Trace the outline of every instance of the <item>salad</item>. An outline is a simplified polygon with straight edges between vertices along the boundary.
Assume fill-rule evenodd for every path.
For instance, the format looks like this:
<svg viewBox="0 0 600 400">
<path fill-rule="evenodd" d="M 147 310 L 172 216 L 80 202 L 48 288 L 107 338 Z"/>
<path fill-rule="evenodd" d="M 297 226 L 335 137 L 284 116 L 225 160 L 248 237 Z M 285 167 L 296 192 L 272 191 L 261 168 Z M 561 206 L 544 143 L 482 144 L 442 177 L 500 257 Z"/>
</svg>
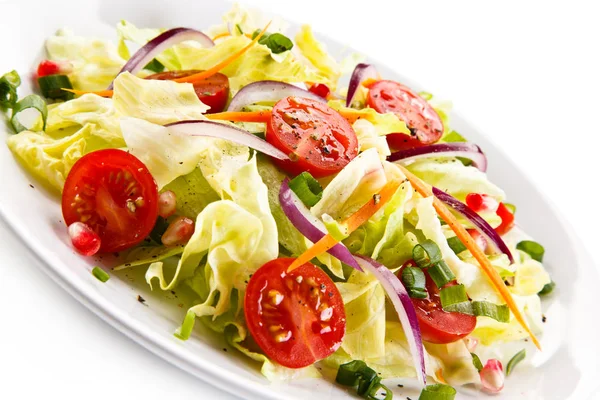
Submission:
<svg viewBox="0 0 600 400">
<path fill-rule="evenodd" d="M 391 378 L 412 379 L 422 390 L 419 399 L 454 399 L 457 387 L 470 386 L 491 394 L 503 390 L 505 375 L 518 372 L 541 347 L 538 338 L 545 322 L 540 300 L 555 287 L 543 264 L 544 248 L 515 225 L 516 207 L 507 201 L 504 191 L 486 177 L 487 157 L 482 149 L 451 128 L 448 103 L 382 75 L 355 53 L 338 62 L 306 25 L 291 37 L 283 21 L 273 20 L 235 5 L 218 24 L 203 31 L 187 28 L 140 28 L 124 20 L 117 25 L 118 42 L 79 36 L 65 28 L 46 40 L 47 59 L 41 61 L 34 76 L 40 93 L 19 97 L 20 76 L 15 70 L 0 77 L 0 103 L 14 131 L 6 143 L 24 168 L 60 199 L 66 229 L 74 249 L 85 256 L 118 252 L 123 262 L 114 270 L 142 269 L 152 290 L 168 291 L 185 286 L 195 297 L 175 336 L 187 341 L 197 320 L 224 337 L 230 345 L 257 363 L 267 380 L 282 380 L 325 377 L 351 389 L 358 397 L 392 399 L 393 393 L 383 382 Z M 94 268 L 93 274 L 104 283 L 111 277 L 106 269 Z"/>
</svg>

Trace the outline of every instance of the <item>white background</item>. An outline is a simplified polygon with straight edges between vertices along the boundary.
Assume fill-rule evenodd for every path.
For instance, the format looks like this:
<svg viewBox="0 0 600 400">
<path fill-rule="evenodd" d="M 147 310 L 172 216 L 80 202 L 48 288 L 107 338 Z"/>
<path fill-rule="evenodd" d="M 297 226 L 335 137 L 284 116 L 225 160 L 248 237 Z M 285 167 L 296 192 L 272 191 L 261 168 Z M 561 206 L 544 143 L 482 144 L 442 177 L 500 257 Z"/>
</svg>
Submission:
<svg viewBox="0 0 600 400">
<path fill-rule="evenodd" d="M 600 155 L 597 148 L 600 82 L 599 40 L 600 32 L 599 14 L 593 2 L 484 2 L 480 1 L 390 2 L 371 0 L 361 2 L 254 0 L 247 2 L 294 20 L 311 23 L 316 31 L 346 43 L 411 77 L 437 96 L 452 100 L 458 110 L 490 137 L 530 176 L 562 212 L 590 251 L 596 251 L 600 219 L 598 195 Z M 178 399 L 230 398 L 146 351 L 103 322 L 49 280 L 25 253 L 25 249 L 0 224 L 0 253 L 2 257 L 0 272 L 0 302 L 2 313 L 0 336 L 0 399 L 43 398 L 60 393 L 61 399 L 105 399 L 109 398 Z"/>
</svg>

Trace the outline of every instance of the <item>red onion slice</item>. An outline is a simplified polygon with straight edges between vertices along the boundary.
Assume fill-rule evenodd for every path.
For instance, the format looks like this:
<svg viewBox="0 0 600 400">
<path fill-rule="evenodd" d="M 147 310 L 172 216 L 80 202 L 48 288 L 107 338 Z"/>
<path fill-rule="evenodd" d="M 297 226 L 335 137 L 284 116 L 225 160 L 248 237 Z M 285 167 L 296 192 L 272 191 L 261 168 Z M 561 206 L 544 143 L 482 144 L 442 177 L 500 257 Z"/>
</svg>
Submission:
<svg viewBox="0 0 600 400">
<path fill-rule="evenodd" d="M 470 159 L 475 167 L 484 172 L 487 170 L 487 158 L 480 148 L 475 143 L 438 143 L 436 144 L 426 145 L 398 151 L 388 156 L 388 161 L 392 162 L 396 162 L 400 161 L 405 162 L 423 158 L 438 157 L 460 157 Z"/>
<path fill-rule="evenodd" d="M 379 281 L 393 305 L 397 313 L 408 343 L 417 375 L 418 381 L 424 385 L 426 384 L 426 372 L 422 339 L 415 308 L 405 288 L 399 278 L 386 267 L 370 258 L 362 256 L 355 256 L 360 267 L 374 275 Z"/>
<path fill-rule="evenodd" d="M 186 121 L 181 121 L 165 125 L 168 128 L 180 134 L 192 136 L 214 137 L 231 141 L 243 145 L 247 146 L 272 157 L 282 160 L 286 160 L 290 159 L 287 155 L 266 141 L 253 134 L 239 128 L 216 122 L 204 120 L 190 120 Z"/>
<path fill-rule="evenodd" d="M 362 85 L 362 83 L 368 79 L 378 79 L 380 78 L 379 74 L 374 66 L 369 64 L 364 63 L 360 63 L 356 65 L 350 79 L 346 101 L 346 107 L 350 107 L 358 88 Z"/>
<path fill-rule="evenodd" d="M 465 204 L 460 201 L 449 194 L 435 187 L 432 187 L 432 192 L 438 199 L 469 220 L 474 226 L 476 230 L 488 240 L 488 241 L 497 251 L 507 255 L 511 263 L 514 263 L 514 259 L 508 247 L 498 233 L 480 216 L 476 212 L 472 210 Z"/>
<path fill-rule="evenodd" d="M 290 188 L 288 183 L 290 178 L 285 178 L 281 186 L 279 194 L 279 199 L 283 212 L 293 225 L 308 239 L 314 243 L 318 242 L 322 237 L 326 235 L 327 231 L 324 225 L 319 219 L 315 217 Z M 327 251 L 328 253 L 355 269 L 362 271 L 357 262 L 348 249 L 343 244 L 339 243 Z"/>
<path fill-rule="evenodd" d="M 119 73 L 128 72 L 134 74 L 142 69 L 157 55 L 175 45 L 185 41 L 196 41 L 205 47 L 210 47 L 214 46 L 214 42 L 205 34 L 193 29 L 180 27 L 168 30 L 162 33 L 147 43 L 138 50 L 134 54 L 123 67 Z M 109 85 L 108 90 L 112 90 L 114 81 Z"/>
<path fill-rule="evenodd" d="M 293 96 L 312 99 L 321 102 L 326 103 L 325 99 L 311 92 L 288 83 L 269 80 L 264 80 L 251 83 L 242 88 L 232 99 L 228 107 L 227 111 L 234 112 L 241 111 L 244 106 L 261 102 L 276 102 L 281 99 L 286 97 Z"/>
</svg>

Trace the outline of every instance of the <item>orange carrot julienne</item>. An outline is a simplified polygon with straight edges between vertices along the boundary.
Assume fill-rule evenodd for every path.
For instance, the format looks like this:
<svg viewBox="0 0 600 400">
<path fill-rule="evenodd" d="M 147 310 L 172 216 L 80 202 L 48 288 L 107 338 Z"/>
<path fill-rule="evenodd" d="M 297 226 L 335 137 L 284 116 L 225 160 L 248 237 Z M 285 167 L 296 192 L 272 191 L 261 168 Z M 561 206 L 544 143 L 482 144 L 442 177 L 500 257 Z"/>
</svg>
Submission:
<svg viewBox="0 0 600 400">
<path fill-rule="evenodd" d="M 249 122 L 268 123 L 271 117 L 272 112 L 268 110 L 263 111 L 245 112 L 224 112 L 211 114 L 207 114 L 206 117 L 211 120 L 225 120 L 235 122 Z"/>
<path fill-rule="evenodd" d="M 183 83 L 194 83 L 200 81 L 209 77 L 217 73 L 229 65 L 237 59 L 257 43 L 267 30 L 271 23 L 270 21 L 261 32 L 246 46 L 240 50 L 216 65 L 209 69 L 195 74 L 173 80 L 176 82 Z"/>
<path fill-rule="evenodd" d="M 390 200 L 398 188 L 400 183 L 396 181 L 391 181 L 384 186 L 379 193 L 374 195 L 372 200 L 369 201 L 342 223 L 347 229 L 347 233 L 350 234 L 364 223 Z M 327 234 L 302 254 L 289 266 L 287 271 L 289 272 L 302 265 L 308 262 L 312 259 L 324 253 L 336 245 L 340 241 Z"/>
<path fill-rule="evenodd" d="M 443 372 L 442 368 L 439 368 L 439 369 L 435 371 L 435 375 L 439 382 L 444 383 L 442 384 L 447 384 L 446 380 L 444 379 Z"/>
<path fill-rule="evenodd" d="M 381 79 L 377 79 L 369 78 L 362 82 L 362 86 L 366 88 L 370 88 L 373 84 L 379 81 Z"/>
<path fill-rule="evenodd" d="M 224 32 L 224 33 L 219 34 L 213 37 L 212 40 L 215 41 L 218 39 L 225 37 L 231 36 L 232 35 L 228 32 Z"/>
<path fill-rule="evenodd" d="M 488 277 L 492 284 L 504 300 L 519 323 L 529 335 L 537 348 L 541 350 L 541 346 L 538 340 L 527 324 L 510 293 L 505 286 L 504 282 L 487 257 L 475 243 L 470 235 L 446 206 L 446 205 L 434 196 L 430 188 L 421 180 L 401 165 L 397 165 L 405 175 L 415 190 L 420 193 L 423 197 L 433 197 L 433 205 L 439 215 L 450 227 L 456 235 L 472 254 Z"/>
<path fill-rule="evenodd" d="M 70 92 L 78 96 L 90 93 L 91 94 L 95 94 L 102 97 L 112 97 L 114 91 L 110 90 L 98 91 L 93 92 L 84 91 L 73 89 L 62 88 L 63 92 L 64 91 Z"/>
</svg>

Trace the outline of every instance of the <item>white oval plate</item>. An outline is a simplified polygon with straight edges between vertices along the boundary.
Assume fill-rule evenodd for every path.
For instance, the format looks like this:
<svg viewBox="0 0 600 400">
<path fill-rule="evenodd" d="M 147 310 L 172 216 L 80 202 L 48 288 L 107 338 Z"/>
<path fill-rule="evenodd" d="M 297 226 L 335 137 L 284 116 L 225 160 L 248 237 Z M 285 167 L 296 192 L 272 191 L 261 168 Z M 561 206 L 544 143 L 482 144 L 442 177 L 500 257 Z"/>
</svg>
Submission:
<svg viewBox="0 0 600 400">
<path fill-rule="evenodd" d="M 223 352 L 223 339 L 205 333 L 199 325 L 193 337 L 184 343 L 172 335 L 183 319 L 184 309 L 176 305 L 181 301 L 171 295 L 150 294 L 139 273 L 122 274 L 101 285 L 89 272 L 98 261 L 76 255 L 69 244 L 56 195 L 46 192 L 19 166 L 6 146 L 0 145 L 0 169 L 3 175 L 0 215 L 38 258 L 47 273 L 66 290 L 106 321 L 148 349 L 177 366 L 225 390 L 245 398 L 268 399 L 319 397 L 337 399 L 348 398 L 352 393 L 324 380 L 308 380 L 270 385 L 260 374 L 256 365 L 231 351 Z M 595 332 L 594 319 L 587 314 L 591 305 L 596 303 L 594 296 L 598 275 L 591 260 L 560 216 L 517 167 L 493 146 L 492 142 L 454 111 L 451 116 L 453 127 L 485 150 L 490 161 L 489 172 L 491 179 L 505 189 L 510 200 L 519 206 L 518 221 L 523 228 L 547 248 L 546 262 L 555 281 L 560 282 L 557 290 L 544 305 L 548 321 L 542 342 L 545 351 L 534 354 L 531 367 L 523 367 L 507 379 L 504 392 L 496 399 L 585 399 L 597 386 L 599 347 L 597 338 L 587 332 Z M 0 36 L 3 40 L 0 72 L 18 69 L 25 81 L 21 94 L 31 91 L 31 83 L 26 71 L 33 71 L 43 54 L 43 41 L 60 27 L 69 26 L 78 34 L 116 39 L 114 27 L 120 19 L 127 19 L 143 27 L 177 26 L 206 27 L 217 22 L 231 4 L 214 0 L 210 2 L 178 1 L 174 8 L 171 1 L 114 0 L 94 2 L 24 2 L 3 4 L 3 14 L 12 16 L 1 21 Z M 382 76 L 406 82 L 417 90 L 420 86 L 378 63 Z M 419 393 L 394 386 L 396 395 L 417 397 Z M 339 54 L 344 46 L 325 39 L 333 54 Z M 463 391 L 459 398 L 488 397 L 476 392 Z M 143 293 L 148 303 L 143 305 L 137 301 L 137 293 Z M 2 124 L 0 134 L 3 138 L 12 133 Z M 290 30 L 294 31 L 299 27 L 292 24 Z"/>
</svg>

